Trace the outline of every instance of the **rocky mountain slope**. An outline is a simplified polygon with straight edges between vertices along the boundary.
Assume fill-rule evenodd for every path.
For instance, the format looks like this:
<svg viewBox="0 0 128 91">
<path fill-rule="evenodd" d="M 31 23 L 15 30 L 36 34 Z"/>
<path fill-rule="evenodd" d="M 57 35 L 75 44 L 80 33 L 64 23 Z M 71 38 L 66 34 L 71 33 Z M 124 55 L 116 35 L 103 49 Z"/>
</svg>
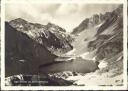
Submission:
<svg viewBox="0 0 128 91">
<path fill-rule="evenodd" d="M 75 27 L 72 33 L 73 34 L 77 34 L 85 30 L 86 29 L 93 27 L 107 20 L 110 16 L 110 13 L 112 12 L 107 12 L 104 14 L 96 14 L 89 18 L 87 18 L 80 23 L 78 27 L 77 25 L 76 29 Z"/>
<path fill-rule="evenodd" d="M 77 34 L 77 35 L 75 39 L 74 43 L 72 43 L 74 47 L 77 50 L 80 46 L 83 47 L 82 50 L 79 51 L 85 50 L 83 51 L 88 52 L 92 52 L 92 51 L 96 52 L 97 56 L 96 59 L 98 60 L 102 60 L 104 58 L 110 58 L 114 55 L 118 54 L 118 53 L 122 52 L 123 48 L 123 15 L 122 6 L 119 6 L 117 9 L 111 12 L 108 12 L 103 15 L 104 14 L 101 14 L 98 19 L 98 14 L 96 18 L 94 14 L 93 18 L 89 18 L 91 19 L 86 18 L 90 21 L 89 22 L 93 19 L 91 26 L 92 27 L 80 28 L 86 26 L 86 23 L 83 23 L 87 20 L 85 19 L 78 27 L 77 32 L 73 32 L 76 31 L 76 27 L 72 33 L 72 34 Z M 78 45 L 78 43 L 80 40 L 81 42 Z M 95 23 L 96 20 L 99 23 Z M 88 23 L 88 26 L 90 26 L 90 23 Z M 102 15 L 102 16 L 103 19 L 100 18 L 101 16 Z M 84 47 L 82 46 L 86 46 Z"/>
<path fill-rule="evenodd" d="M 123 51 L 123 9 L 121 5 L 120 7 L 115 10 L 114 11 L 110 13 L 110 17 L 101 25 L 97 31 L 96 36 L 95 34 L 95 39 L 93 41 L 89 42 L 89 43 L 88 47 L 90 51 L 96 50 L 96 54 L 95 58 L 97 61 L 105 59 L 106 61 L 111 59 L 114 58 L 114 59 L 109 62 L 112 63 L 118 60 L 119 61 L 120 59 L 120 64 L 118 65 L 121 65 L 123 67 L 122 65 L 123 57 L 122 51 Z M 118 57 L 115 56 L 119 55 Z M 122 54 L 122 55 L 121 55 L 118 54 Z M 119 60 L 117 59 L 120 58 Z"/>
<path fill-rule="evenodd" d="M 14 20 L 13 20 L 9 22 L 10 25 L 17 30 L 26 34 L 31 38 L 35 40 L 39 43 L 44 46 L 50 51 L 56 55 L 62 54 L 72 49 L 73 48 L 70 44 L 70 43 L 72 40 L 71 36 L 65 33 L 66 32 L 65 29 L 62 28 L 54 24 L 50 23 L 46 24 L 48 25 L 43 25 L 36 23 L 31 23 L 23 19 L 19 18 Z"/>
<path fill-rule="evenodd" d="M 52 55 L 50 51 L 45 48 L 45 47 L 34 40 L 33 40 L 25 34 L 21 32 L 18 31 L 11 26 L 6 21 L 5 25 L 6 27 L 5 31 L 6 35 L 5 42 L 6 40 L 5 44 L 6 43 L 5 47 L 6 49 L 5 48 L 6 55 L 5 53 L 6 62 L 5 60 L 6 66 L 6 76 L 18 74 L 33 73 L 38 72 L 38 66 L 41 64 L 52 62 L 54 61 L 53 59 L 57 57 L 57 56 L 53 54 Z"/>
<path fill-rule="evenodd" d="M 103 15 L 102 16 L 103 19 L 101 19 L 101 15 L 96 17 L 92 16 L 94 17 L 89 19 L 88 18 L 83 21 L 78 27 L 76 27 L 72 33 L 72 34 L 76 35 L 76 40 L 73 44 L 74 48 L 76 48 L 76 50 L 72 53 L 80 53 L 82 54 L 78 56 L 82 56 L 85 59 L 91 59 L 95 61 L 95 62 L 99 62 L 99 64 L 98 66 L 100 70 L 99 70 L 97 75 L 100 74 L 102 75 L 96 76 L 95 73 L 90 74 L 90 75 L 94 75 L 94 79 L 92 78 L 90 78 L 98 83 L 100 76 L 103 81 L 102 77 L 107 79 L 111 79 L 112 81 L 111 77 L 114 77 L 116 80 L 116 76 L 120 82 L 119 84 L 121 85 L 122 81 L 122 76 L 121 76 L 123 72 L 123 8 L 121 4 L 119 7 L 111 12 L 108 12 Z M 84 84 L 83 80 L 83 76 L 82 79 L 75 83 L 78 83 L 80 86 L 79 82 L 82 84 Z M 82 50 L 77 49 L 82 45 Z M 77 78 L 70 78 L 69 76 L 70 81 L 71 79 L 77 80 Z M 80 45 L 75 45 L 79 43 L 77 42 L 79 41 L 83 42 L 78 44 Z M 105 83 L 104 84 L 108 85 L 112 85 L 112 83 L 111 84 L 107 83 L 109 84 Z M 88 82 L 89 82 L 89 79 L 84 80 Z M 117 85 L 116 84 L 114 81 L 113 84 Z M 84 76 L 87 78 L 88 78 L 88 76 Z M 84 83 L 87 85 L 89 84 Z M 95 21 L 96 19 L 97 23 Z M 93 22 L 90 21 L 92 20 Z M 100 82 L 99 85 L 101 84 Z M 85 52 L 87 53 L 84 53 Z"/>
<path fill-rule="evenodd" d="M 34 74 L 38 73 L 38 68 L 39 66 L 44 64 L 53 62 L 56 57 L 59 56 L 56 54 L 60 53 L 59 54 L 63 53 L 72 49 L 72 47 L 70 44 L 71 41 L 67 40 L 69 39 L 69 35 L 66 35 L 64 30 L 61 28 L 55 25 L 49 23 L 49 24 L 45 26 L 38 24 L 29 23 L 26 21 L 22 19 L 16 19 L 5 23 L 5 29 L 6 39 L 5 37 L 6 44 L 5 49 L 6 47 L 5 53 L 6 51 L 6 76 L 22 74 Z"/>
</svg>

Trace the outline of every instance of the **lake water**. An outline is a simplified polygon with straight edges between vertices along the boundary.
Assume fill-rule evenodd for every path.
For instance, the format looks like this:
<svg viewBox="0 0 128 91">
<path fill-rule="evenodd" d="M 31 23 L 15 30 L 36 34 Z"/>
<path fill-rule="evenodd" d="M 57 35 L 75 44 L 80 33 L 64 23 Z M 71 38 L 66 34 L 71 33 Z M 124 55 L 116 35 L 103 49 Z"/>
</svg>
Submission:
<svg viewBox="0 0 128 91">
<path fill-rule="evenodd" d="M 74 59 L 68 61 L 58 61 L 48 64 L 40 66 L 40 72 L 45 73 L 53 73 L 67 71 L 77 72 L 84 73 L 88 73 L 96 70 L 97 68 L 98 70 L 98 67 L 96 63 L 91 60 L 87 60 L 80 58 L 82 57 L 76 57 L 78 58 Z M 64 60 L 64 56 L 62 59 Z M 67 58 L 65 59 L 67 60 Z"/>
</svg>

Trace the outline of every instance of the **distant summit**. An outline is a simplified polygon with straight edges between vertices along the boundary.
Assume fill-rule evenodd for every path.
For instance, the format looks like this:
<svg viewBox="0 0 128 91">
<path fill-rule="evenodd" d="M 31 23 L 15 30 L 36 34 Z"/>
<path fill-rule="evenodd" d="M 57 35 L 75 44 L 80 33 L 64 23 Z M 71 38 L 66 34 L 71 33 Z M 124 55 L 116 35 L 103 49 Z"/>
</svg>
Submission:
<svg viewBox="0 0 128 91">
<path fill-rule="evenodd" d="M 111 12 L 107 12 L 104 14 L 96 14 L 89 18 L 87 18 L 80 23 L 78 27 L 77 25 L 76 29 L 75 27 L 72 33 L 73 34 L 77 34 L 85 30 L 85 32 L 87 28 L 88 29 L 95 26 L 104 22 L 107 22 L 109 18 L 116 18 L 116 15 L 120 16 L 121 13 L 122 15 L 122 8 L 123 8 L 121 4 L 119 7 Z M 110 22 L 109 25 L 111 22 L 110 20 Z"/>
</svg>

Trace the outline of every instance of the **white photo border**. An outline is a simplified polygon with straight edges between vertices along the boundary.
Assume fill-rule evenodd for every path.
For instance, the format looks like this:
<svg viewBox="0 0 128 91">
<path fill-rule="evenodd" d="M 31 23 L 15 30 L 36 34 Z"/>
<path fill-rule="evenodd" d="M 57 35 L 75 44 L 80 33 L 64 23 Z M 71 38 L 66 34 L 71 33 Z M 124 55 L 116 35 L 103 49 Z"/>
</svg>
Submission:
<svg viewBox="0 0 128 91">
<path fill-rule="evenodd" d="M 79 3 L 96 4 L 123 4 L 123 30 L 124 28 L 123 35 L 123 53 L 124 57 L 123 64 L 123 74 L 124 72 L 123 76 L 124 80 L 123 84 L 125 85 L 121 86 L 5 86 L 5 3 L 20 3 L 24 3 L 24 0 L 20 1 L 16 0 L 18 1 L 14 2 L 14 0 L 5 0 L 1 0 L 1 90 L 127 90 L 127 0 L 25 0 L 27 1 L 31 1 L 31 3 L 42 3 L 40 2 L 45 3 Z"/>
</svg>

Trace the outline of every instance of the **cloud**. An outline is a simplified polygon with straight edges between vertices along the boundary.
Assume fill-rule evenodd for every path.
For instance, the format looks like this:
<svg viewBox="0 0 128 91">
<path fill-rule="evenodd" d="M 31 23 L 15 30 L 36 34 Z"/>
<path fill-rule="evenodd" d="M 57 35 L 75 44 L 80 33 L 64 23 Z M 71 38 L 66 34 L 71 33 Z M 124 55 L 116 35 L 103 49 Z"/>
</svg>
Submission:
<svg viewBox="0 0 128 91">
<path fill-rule="evenodd" d="M 80 7 L 80 13 L 86 14 L 88 16 L 92 16 L 90 15 L 96 14 L 108 12 L 110 12 L 118 7 L 118 4 L 86 4 L 88 5 L 84 5 Z"/>
<path fill-rule="evenodd" d="M 6 16 L 6 20 L 8 21 L 12 20 L 16 18 L 22 18 L 31 22 L 34 22 L 44 24 L 48 24 L 46 23 L 50 22 L 54 23 L 64 28 L 69 32 L 71 32 L 73 28 L 74 28 L 82 21 L 87 17 L 91 17 L 94 14 L 100 13 L 104 13 L 108 11 L 111 11 L 117 7 L 119 5 L 106 5 L 88 4 L 73 4 L 69 3 L 60 4 L 56 3 L 52 4 L 48 3 L 31 3 L 27 1 L 24 3 L 7 3 L 5 8 L 6 10 L 5 14 Z"/>
<path fill-rule="evenodd" d="M 70 15 L 68 14 L 73 14 L 77 12 L 78 11 L 78 7 L 77 6 L 79 5 L 75 4 L 62 4 L 58 9 L 56 13 L 60 15 L 68 15 L 66 14 Z"/>
</svg>

